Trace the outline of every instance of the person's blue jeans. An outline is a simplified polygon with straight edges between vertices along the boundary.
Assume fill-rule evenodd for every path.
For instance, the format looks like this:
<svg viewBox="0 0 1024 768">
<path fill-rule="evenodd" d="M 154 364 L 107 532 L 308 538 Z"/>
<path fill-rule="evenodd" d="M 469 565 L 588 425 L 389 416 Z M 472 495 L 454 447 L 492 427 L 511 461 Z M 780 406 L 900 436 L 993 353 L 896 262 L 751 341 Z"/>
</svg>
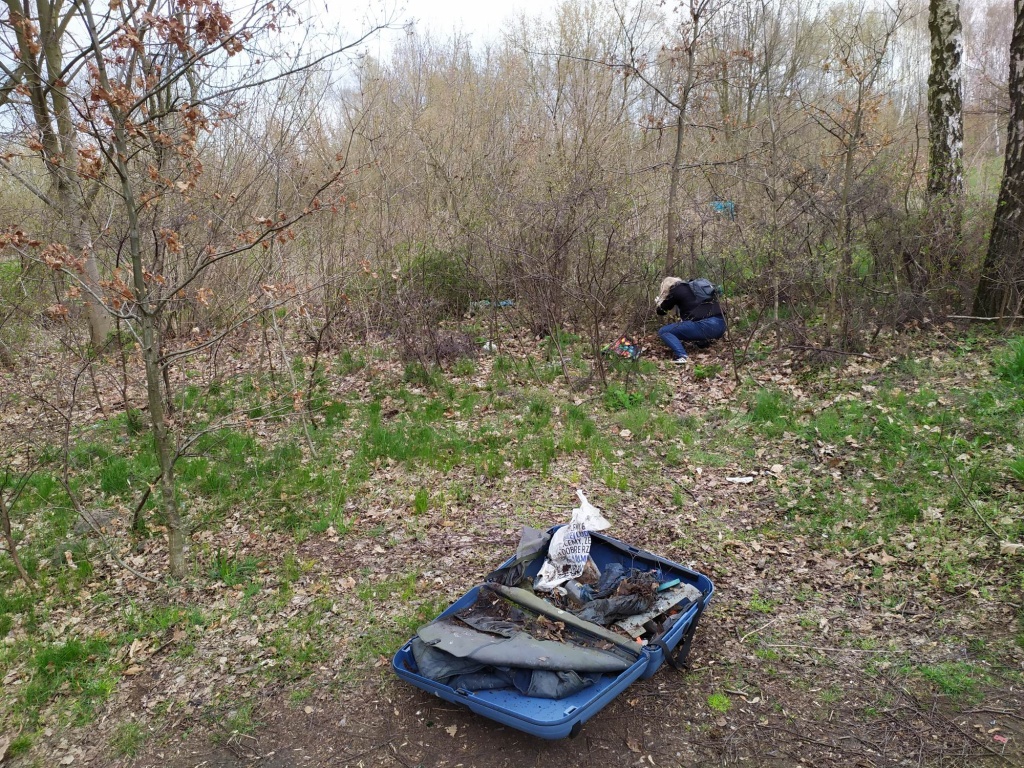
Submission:
<svg viewBox="0 0 1024 768">
<path fill-rule="evenodd" d="M 664 326 L 658 331 L 660 337 L 671 350 L 676 358 L 688 356 L 682 341 L 694 341 L 718 339 L 724 335 L 726 330 L 726 323 L 721 316 L 716 316 L 694 321 L 686 320 Z"/>
</svg>

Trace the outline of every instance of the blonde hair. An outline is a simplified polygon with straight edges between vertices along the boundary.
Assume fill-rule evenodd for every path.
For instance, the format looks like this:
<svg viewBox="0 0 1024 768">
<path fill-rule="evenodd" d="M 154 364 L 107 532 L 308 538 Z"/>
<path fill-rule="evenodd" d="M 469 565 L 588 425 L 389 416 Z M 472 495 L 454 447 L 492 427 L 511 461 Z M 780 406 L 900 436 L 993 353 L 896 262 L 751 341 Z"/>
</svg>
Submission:
<svg viewBox="0 0 1024 768">
<path fill-rule="evenodd" d="M 661 305 L 666 299 L 669 293 L 675 285 L 683 282 L 680 278 L 671 276 L 663 279 L 660 285 L 659 292 L 656 302 L 656 305 Z"/>
</svg>

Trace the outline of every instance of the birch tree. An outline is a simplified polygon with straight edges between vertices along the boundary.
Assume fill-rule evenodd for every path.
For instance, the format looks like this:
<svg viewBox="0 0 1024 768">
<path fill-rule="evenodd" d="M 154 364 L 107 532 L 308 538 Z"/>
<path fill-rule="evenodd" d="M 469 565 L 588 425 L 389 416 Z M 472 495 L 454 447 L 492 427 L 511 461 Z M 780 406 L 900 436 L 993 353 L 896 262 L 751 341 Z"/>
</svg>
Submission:
<svg viewBox="0 0 1024 768">
<path fill-rule="evenodd" d="M 1008 87 L 1010 106 L 1003 175 L 982 275 L 975 298 L 974 314 L 980 317 L 995 317 L 1019 314 L 1024 292 L 1024 0 L 1014 0 L 1014 23 L 1010 46 Z"/>
<path fill-rule="evenodd" d="M 963 53 L 963 34 L 960 16 L 960 0 L 929 0 L 929 25 L 931 44 L 931 67 L 928 86 L 929 140 L 930 150 L 929 155 L 928 192 L 931 197 L 958 198 L 963 194 L 963 86 L 961 68 Z"/>
</svg>

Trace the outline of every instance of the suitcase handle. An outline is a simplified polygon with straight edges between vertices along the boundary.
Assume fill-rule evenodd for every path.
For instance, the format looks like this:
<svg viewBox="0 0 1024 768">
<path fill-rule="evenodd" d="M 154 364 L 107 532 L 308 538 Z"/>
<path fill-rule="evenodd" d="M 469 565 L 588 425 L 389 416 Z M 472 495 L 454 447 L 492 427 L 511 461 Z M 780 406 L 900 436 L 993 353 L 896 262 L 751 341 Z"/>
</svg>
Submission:
<svg viewBox="0 0 1024 768">
<path fill-rule="evenodd" d="M 686 612 L 679 613 L 676 618 L 662 633 L 657 639 L 653 640 L 650 644 L 662 650 L 664 657 L 673 668 L 682 671 L 689 669 L 688 657 L 696 630 L 707 601 L 707 594 L 703 592 L 697 606 L 697 610 L 693 618 L 680 641 L 674 649 L 670 649 L 664 641 L 664 636 Z"/>
</svg>

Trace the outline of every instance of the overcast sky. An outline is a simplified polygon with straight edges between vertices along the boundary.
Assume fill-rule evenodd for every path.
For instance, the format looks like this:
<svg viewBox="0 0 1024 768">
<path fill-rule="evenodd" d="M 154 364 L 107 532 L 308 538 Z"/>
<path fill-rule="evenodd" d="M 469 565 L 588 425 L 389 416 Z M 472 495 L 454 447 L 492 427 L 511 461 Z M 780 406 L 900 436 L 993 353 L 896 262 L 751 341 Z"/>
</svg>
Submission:
<svg viewBox="0 0 1024 768">
<path fill-rule="evenodd" d="M 558 0 L 391 0 L 382 11 L 382 0 L 358 0 L 341 5 L 334 0 L 313 0 L 309 8 L 323 10 L 325 24 L 342 24 L 348 31 L 356 31 L 355 20 L 361 16 L 378 20 L 386 15 L 389 9 L 394 19 L 399 23 L 413 20 L 418 31 L 429 31 L 437 37 L 446 37 L 456 31 L 468 34 L 476 45 L 499 40 L 504 22 L 523 13 L 531 17 L 547 15 Z M 388 40 L 393 38 L 385 33 L 371 48 L 388 47 Z"/>
<path fill-rule="evenodd" d="M 408 0 L 405 4 L 404 18 L 415 18 L 418 26 L 425 26 L 434 32 L 446 34 L 458 29 L 470 33 L 477 42 L 498 38 L 503 22 L 524 12 L 530 16 L 540 15 L 555 4 L 550 0 Z"/>
</svg>

